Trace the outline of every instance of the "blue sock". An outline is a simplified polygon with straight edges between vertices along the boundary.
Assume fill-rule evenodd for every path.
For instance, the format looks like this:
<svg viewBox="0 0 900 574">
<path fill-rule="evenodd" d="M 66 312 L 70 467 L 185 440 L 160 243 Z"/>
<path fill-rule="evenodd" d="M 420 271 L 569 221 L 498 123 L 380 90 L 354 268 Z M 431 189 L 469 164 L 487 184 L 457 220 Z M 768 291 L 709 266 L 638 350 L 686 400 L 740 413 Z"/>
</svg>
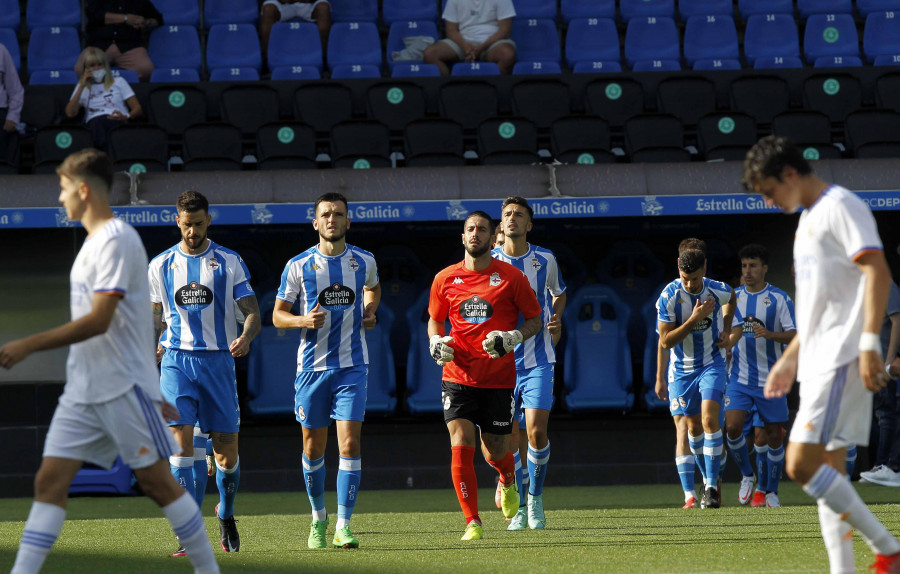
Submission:
<svg viewBox="0 0 900 574">
<path fill-rule="evenodd" d="M 766 489 L 767 492 L 773 492 L 777 493 L 781 476 L 781 472 L 783 467 L 785 452 L 783 445 L 776 449 L 769 448 L 767 457 L 769 474 Z"/>
<path fill-rule="evenodd" d="M 690 455 L 675 456 L 676 466 L 683 491 L 687 493 L 695 491 L 695 464 L 694 457 Z"/>
<path fill-rule="evenodd" d="M 544 481 L 545 481 L 550 454 L 550 442 L 542 449 L 533 449 L 529 444 L 528 451 L 528 459 L 527 463 L 530 480 L 529 493 L 533 496 L 537 496 L 542 495 Z"/>
<path fill-rule="evenodd" d="M 206 443 L 208 439 L 202 434 L 195 434 L 194 439 L 194 451 L 193 474 L 194 496 L 198 506 L 202 508 L 202 504 L 204 497 L 208 481 L 208 471 L 206 461 Z"/>
<path fill-rule="evenodd" d="M 351 518 L 357 499 L 361 475 L 361 458 L 340 457 L 337 481 L 338 523 L 337 528 L 341 528 Z"/>
<path fill-rule="evenodd" d="M 314 519 L 320 521 L 326 520 L 327 515 L 325 509 L 324 495 L 325 487 L 325 475 L 324 456 L 314 461 L 309 460 L 304 453 L 302 457 L 303 474 Z"/>
<path fill-rule="evenodd" d="M 853 445 L 847 448 L 847 453 L 846 468 L 848 477 L 852 477 L 857 457 L 857 445 Z"/>
<path fill-rule="evenodd" d="M 721 429 L 713 433 L 704 433 L 704 445 L 703 450 L 706 460 L 706 475 L 708 478 L 707 486 L 715 486 L 718 477 L 723 446 L 723 440 Z"/>
<path fill-rule="evenodd" d="M 765 491 L 769 478 L 769 468 L 768 453 L 769 449 L 768 445 L 758 446 L 760 445 L 754 445 L 756 454 L 757 476 L 757 489 Z"/>
<path fill-rule="evenodd" d="M 172 474 L 181 487 L 194 497 L 193 468 L 193 457 L 169 456 L 170 470 Z"/>
<path fill-rule="evenodd" d="M 705 485 L 706 481 L 706 460 L 704 454 L 704 435 L 694 436 L 688 432 L 688 436 L 690 449 L 694 456 L 697 467 L 700 469 L 701 475 Z"/>
<path fill-rule="evenodd" d="M 520 507 L 526 505 L 526 501 L 527 489 L 529 485 L 529 480 L 528 469 L 521 464 L 520 451 L 517 450 L 514 454 L 514 460 L 517 486 L 520 498 Z"/>
<path fill-rule="evenodd" d="M 234 515 L 234 502 L 238 488 L 240 479 L 240 463 L 239 456 L 234 466 L 230 469 L 225 469 L 217 463 L 216 481 L 220 496 L 218 516 L 223 519 L 228 518 Z"/>
<path fill-rule="evenodd" d="M 729 448 L 735 461 L 738 465 L 742 475 L 748 477 L 754 475 L 751 463 L 750 465 L 748 448 L 743 435 L 740 435 L 737 439 L 727 438 Z"/>
<path fill-rule="evenodd" d="M 212 441 L 211 439 L 207 438 L 205 448 L 206 446 L 206 455 L 208 456 L 212 456 L 214 455 L 214 451 Z"/>
</svg>

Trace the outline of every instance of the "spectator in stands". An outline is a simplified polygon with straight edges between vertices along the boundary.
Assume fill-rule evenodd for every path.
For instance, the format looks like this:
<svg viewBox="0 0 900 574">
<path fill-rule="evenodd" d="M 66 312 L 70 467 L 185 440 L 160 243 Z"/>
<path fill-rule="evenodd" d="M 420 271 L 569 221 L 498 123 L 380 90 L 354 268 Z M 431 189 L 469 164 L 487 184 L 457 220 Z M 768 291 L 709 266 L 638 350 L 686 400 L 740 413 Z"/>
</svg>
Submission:
<svg viewBox="0 0 900 574">
<path fill-rule="evenodd" d="M 113 76 L 105 54 L 100 48 L 88 47 L 83 53 L 84 69 L 81 78 L 65 108 L 66 115 L 71 118 L 77 116 L 81 109 L 85 108 L 85 124 L 92 131 L 94 147 L 105 151 L 107 147 L 108 134 L 111 129 L 125 123 L 130 119 L 141 115 L 142 109 L 131 87 L 123 78 Z"/>
<path fill-rule="evenodd" d="M 462 61 L 469 62 L 484 61 L 496 63 L 504 74 L 511 73 L 515 60 L 515 43 L 510 39 L 512 27 L 512 19 L 516 14 L 512 0 L 447 0 L 443 15 L 446 37 L 425 50 L 424 59 L 426 63 L 437 65 L 443 75 L 450 75 L 450 65 Z"/>
<path fill-rule="evenodd" d="M 264 59 L 266 58 L 270 34 L 273 26 L 277 21 L 301 20 L 315 23 L 318 28 L 322 45 L 323 55 L 327 54 L 327 46 L 331 23 L 331 8 L 328 0 L 266 0 L 262 6 L 260 25 L 261 46 Z"/>
<path fill-rule="evenodd" d="M 11 56 L 6 47 L 0 44 L 0 123 L 2 123 L 2 130 L 0 130 L 0 160 L 14 161 L 18 143 L 17 127 L 24 101 L 24 95 L 25 91 L 23 87 Z"/>
<path fill-rule="evenodd" d="M 104 50 L 110 63 L 121 68 L 133 70 L 137 73 L 141 81 L 147 81 L 155 68 L 148 54 L 145 41 L 145 32 L 163 24 L 163 17 L 150 0 L 86 0 L 85 9 L 87 20 L 87 36 L 86 45 Z M 75 65 L 75 71 L 80 77 L 84 70 L 84 52 Z"/>
</svg>

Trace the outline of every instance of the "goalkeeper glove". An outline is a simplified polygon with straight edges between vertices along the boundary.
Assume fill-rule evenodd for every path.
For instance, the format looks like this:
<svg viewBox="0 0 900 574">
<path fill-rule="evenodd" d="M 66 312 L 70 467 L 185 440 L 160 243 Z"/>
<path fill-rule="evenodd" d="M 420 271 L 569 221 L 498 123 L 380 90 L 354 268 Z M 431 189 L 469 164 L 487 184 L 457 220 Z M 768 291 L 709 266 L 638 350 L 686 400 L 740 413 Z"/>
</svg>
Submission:
<svg viewBox="0 0 900 574">
<path fill-rule="evenodd" d="M 447 344 L 453 340 L 453 337 L 434 334 L 429 341 L 429 348 L 431 356 L 439 366 L 443 366 L 447 363 L 452 362 L 454 355 L 454 349 Z"/>
<path fill-rule="evenodd" d="M 497 330 L 489 332 L 482 344 L 484 350 L 489 354 L 491 358 L 498 358 L 503 356 L 514 349 L 515 345 L 523 342 L 523 337 L 520 331 L 516 330 L 510 331 L 502 331 Z"/>
</svg>

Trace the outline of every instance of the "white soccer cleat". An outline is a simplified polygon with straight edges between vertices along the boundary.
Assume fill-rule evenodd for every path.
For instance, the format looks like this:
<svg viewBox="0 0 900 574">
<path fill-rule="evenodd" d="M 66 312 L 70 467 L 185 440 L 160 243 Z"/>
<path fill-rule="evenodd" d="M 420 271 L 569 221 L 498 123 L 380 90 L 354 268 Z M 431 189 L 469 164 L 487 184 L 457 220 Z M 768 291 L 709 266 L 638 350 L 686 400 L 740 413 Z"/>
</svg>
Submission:
<svg viewBox="0 0 900 574">
<path fill-rule="evenodd" d="M 739 491 L 739 502 L 741 505 L 745 505 L 749 503 L 751 499 L 754 485 L 754 476 L 743 476 L 741 480 Z"/>
<path fill-rule="evenodd" d="M 781 507 L 781 503 L 776 492 L 770 492 L 766 494 L 766 507 L 771 508 L 776 508 Z"/>
<path fill-rule="evenodd" d="M 900 473 L 894 471 L 885 465 L 882 465 L 869 471 L 860 474 L 861 479 L 864 478 L 866 482 L 884 486 L 900 486 Z"/>
</svg>

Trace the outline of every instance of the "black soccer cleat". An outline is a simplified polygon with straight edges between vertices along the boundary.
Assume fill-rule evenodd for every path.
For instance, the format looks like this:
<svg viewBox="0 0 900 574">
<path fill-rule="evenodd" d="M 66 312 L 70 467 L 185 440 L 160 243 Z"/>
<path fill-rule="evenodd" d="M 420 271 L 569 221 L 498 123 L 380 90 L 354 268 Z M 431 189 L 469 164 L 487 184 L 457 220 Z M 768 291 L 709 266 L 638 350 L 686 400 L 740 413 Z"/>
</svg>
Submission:
<svg viewBox="0 0 900 574">
<path fill-rule="evenodd" d="M 708 487 L 705 492 L 703 498 L 706 503 L 705 508 L 720 508 L 721 504 L 717 487 Z"/>
<path fill-rule="evenodd" d="M 234 515 L 225 519 L 218 518 L 220 533 L 220 540 L 223 551 L 227 553 L 232 552 L 238 552 L 240 548 L 240 537 L 235 522 Z"/>
<path fill-rule="evenodd" d="M 176 535 L 176 541 L 178 542 L 179 546 L 177 550 L 172 553 L 173 558 L 174 557 L 182 557 L 187 555 L 186 551 L 183 544 L 180 543 L 180 541 Z"/>
</svg>

